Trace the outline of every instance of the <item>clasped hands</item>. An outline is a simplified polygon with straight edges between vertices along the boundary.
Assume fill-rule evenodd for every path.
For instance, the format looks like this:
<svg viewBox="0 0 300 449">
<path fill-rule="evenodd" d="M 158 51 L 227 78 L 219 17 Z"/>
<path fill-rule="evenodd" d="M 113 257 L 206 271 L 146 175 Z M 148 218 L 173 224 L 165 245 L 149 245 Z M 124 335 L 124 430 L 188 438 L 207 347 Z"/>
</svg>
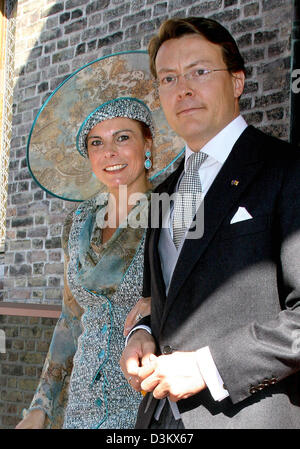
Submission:
<svg viewBox="0 0 300 449">
<path fill-rule="evenodd" d="M 183 352 L 179 351 L 166 355 L 155 356 L 156 347 L 154 339 L 147 331 L 140 329 L 135 332 L 131 337 L 124 351 L 120 360 L 120 365 L 124 375 L 134 390 L 139 391 L 152 392 L 155 399 L 162 399 L 168 396 L 171 401 L 176 402 L 181 399 L 185 399 L 203 390 L 206 386 L 197 364 L 195 352 Z"/>
</svg>

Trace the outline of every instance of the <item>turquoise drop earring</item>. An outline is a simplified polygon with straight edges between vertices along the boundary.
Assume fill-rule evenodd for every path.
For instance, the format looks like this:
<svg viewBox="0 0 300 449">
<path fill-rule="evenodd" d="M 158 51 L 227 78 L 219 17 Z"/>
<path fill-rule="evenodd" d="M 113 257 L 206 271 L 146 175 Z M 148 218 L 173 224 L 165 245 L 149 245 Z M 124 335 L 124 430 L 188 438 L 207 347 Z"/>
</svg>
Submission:
<svg viewBox="0 0 300 449">
<path fill-rule="evenodd" d="M 144 163 L 145 168 L 148 170 L 151 168 L 152 164 L 151 160 L 150 159 L 151 155 L 151 151 L 147 150 L 149 151 L 146 151 L 145 155 L 146 159 Z"/>
</svg>

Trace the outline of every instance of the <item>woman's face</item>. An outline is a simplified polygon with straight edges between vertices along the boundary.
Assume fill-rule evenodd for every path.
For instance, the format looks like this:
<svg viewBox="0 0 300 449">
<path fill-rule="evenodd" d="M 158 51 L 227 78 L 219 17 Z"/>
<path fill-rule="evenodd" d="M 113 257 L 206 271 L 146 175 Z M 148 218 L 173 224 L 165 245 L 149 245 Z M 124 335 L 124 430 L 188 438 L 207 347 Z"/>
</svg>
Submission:
<svg viewBox="0 0 300 449">
<path fill-rule="evenodd" d="M 112 192 L 118 189 L 120 185 L 127 185 L 128 190 L 132 192 L 144 192 L 147 188 L 147 180 L 144 165 L 146 151 L 151 149 L 152 140 L 148 138 L 144 138 L 141 127 L 137 121 L 126 118 L 120 118 L 118 117 L 98 123 L 89 133 L 87 137 L 87 143 L 88 155 L 91 163 L 92 169 L 97 178 L 107 186 L 109 191 Z"/>
</svg>

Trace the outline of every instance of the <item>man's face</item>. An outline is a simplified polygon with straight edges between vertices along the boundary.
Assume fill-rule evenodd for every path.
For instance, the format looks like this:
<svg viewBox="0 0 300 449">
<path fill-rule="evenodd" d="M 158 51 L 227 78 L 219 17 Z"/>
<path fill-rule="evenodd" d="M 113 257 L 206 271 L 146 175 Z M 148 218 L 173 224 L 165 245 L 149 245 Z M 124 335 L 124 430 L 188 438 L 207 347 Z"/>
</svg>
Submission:
<svg viewBox="0 0 300 449">
<path fill-rule="evenodd" d="M 228 71 L 216 71 L 203 76 L 202 80 L 188 79 L 180 75 L 175 85 L 171 87 L 159 86 L 159 93 L 163 109 L 168 122 L 175 132 L 187 142 L 191 149 L 197 151 L 219 132 L 239 114 L 238 98 L 242 93 L 244 85 L 244 75 L 242 71 L 232 74 Z M 227 69 L 223 59 L 221 47 L 210 42 L 200 35 L 191 34 L 175 39 L 171 39 L 163 43 L 159 49 L 156 59 L 156 68 L 158 79 L 161 80 L 167 76 L 184 74 L 195 69 Z"/>
</svg>

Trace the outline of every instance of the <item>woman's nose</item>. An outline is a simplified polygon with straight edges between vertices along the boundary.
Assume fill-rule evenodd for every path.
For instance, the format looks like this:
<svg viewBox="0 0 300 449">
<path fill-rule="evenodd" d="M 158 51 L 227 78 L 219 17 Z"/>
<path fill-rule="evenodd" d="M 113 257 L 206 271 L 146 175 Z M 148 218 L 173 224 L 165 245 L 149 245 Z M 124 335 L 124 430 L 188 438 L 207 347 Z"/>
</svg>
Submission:
<svg viewBox="0 0 300 449">
<path fill-rule="evenodd" d="M 104 153 L 106 157 L 111 157 L 117 154 L 117 148 L 115 144 L 113 143 L 109 143 L 111 144 L 107 144 L 104 148 Z"/>
</svg>

